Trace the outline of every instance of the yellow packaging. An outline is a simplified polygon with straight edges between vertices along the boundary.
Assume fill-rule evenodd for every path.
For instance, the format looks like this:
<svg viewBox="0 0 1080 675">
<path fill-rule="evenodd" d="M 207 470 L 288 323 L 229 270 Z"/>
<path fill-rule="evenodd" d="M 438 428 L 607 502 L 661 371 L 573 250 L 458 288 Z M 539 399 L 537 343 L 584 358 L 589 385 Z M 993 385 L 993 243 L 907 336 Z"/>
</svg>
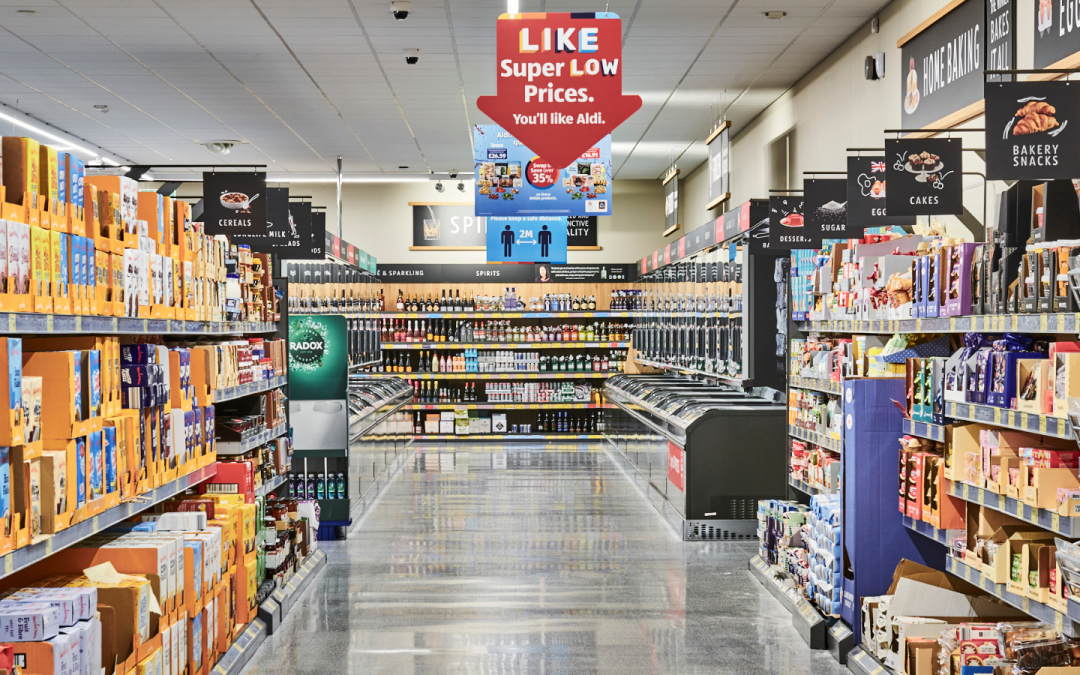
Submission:
<svg viewBox="0 0 1080 675">
<path fill-rule="evenodd" d="M 39 146 L 40 155 L 39 166 L 39 184 L 40 194 L 45 198 L 45 203 L 38 205 L 47 209 L 51 213 L 56 213 L 59 195 L 58 174 L 58 161 L 56 149 L 48 146 Z"/>
</svg>

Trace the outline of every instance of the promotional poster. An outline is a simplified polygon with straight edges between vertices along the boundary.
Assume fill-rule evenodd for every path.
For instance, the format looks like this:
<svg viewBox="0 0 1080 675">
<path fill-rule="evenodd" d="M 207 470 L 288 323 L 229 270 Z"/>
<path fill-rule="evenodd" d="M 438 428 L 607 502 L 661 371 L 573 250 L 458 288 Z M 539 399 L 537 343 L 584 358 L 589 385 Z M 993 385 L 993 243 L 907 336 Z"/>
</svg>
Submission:
<svg viewBox="0 0 1080 675">
<path fill-rule="evenodd" d="M 963 214 L 962 140 L 953 138 L 914 138 L 885 140 L 886 174 L 889 188 L 886 198 L 886 208 L 891 216 Z"/>
<path fill-rule="evenodd" d="M 566 217 L 536 216 L 519 216 L 504 218 L 489 218 L 487 232 L 487 262 L 492 263 L 518 262 L 549 263 L 565 263 L 567 256 L 567 221 Z"/>
<path fill-rule="evenodd" d="M 206 233 L 210 235 L 224 234 L 229 235 L 254 235 L 265 236 L 267 232 L 266 174 L 247 172 L 204 172 L 203 177 L 203 209 L 202 219 Z"/>
<path fill-rule="evenodd" d="M 612 216 L 611 187 L 612 164 L 610 135 L 605 137 L 568 166 L 558 168 L 544 162 L 525 146 L 497 125 L 475 125 L 474 130 L 475 189 L 475 216 L 547 215 L 552 216 Z"/>
<path fill-rule="evenodd" d="M 1080 82 L 1048 81 L 1030 82 L 986 83 L 986 94 L 986 173 L 989 180 L 1017 180 L 1070 179 L 1080 175 L 1080 154 L 1076 150 L 1080 137 Z"/>
</svg>

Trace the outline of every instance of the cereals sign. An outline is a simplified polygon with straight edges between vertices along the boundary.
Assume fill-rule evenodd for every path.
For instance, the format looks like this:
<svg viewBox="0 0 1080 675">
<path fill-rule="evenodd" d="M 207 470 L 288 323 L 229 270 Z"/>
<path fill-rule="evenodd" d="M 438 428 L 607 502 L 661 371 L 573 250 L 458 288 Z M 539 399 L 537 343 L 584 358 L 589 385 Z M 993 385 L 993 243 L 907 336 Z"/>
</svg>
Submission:
<svg viewBox="0 0 1080 675">
<path fill-rule="evenodd" d="M 641 107 L 640 96 L 622 94 L 621 20 L 616 14 L 605 12 L 570 13 L 546 13 L 504 14 L 497 20 L 497 96 L 478 97 L 477 107 L 550 166 L 565 167 L 579 158 Z"/>
</svg>

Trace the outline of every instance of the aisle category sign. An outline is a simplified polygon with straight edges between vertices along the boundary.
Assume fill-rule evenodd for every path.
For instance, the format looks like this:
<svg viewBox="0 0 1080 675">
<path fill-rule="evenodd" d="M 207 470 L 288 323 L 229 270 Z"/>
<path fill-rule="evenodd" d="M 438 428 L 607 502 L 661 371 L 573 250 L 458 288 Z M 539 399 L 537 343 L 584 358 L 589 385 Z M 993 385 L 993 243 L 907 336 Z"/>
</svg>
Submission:
<svg viewBox="0 0 1080 675">
<path fill-rule="evenodd" d="M 496 125 L 476 125 L 474 129 L 475 193 L 475 216 L 612 216 L 611 185 L 612 165 L 610 136 L 605 136 L 567 165 L 560 167 L 547 163 L 507 131 Z"/>
<path fill-rule="evenodd" d="M 566 217 L 544 216 L 514 216 L 488 218 L 487 239 L 487 262 L 492 263 L 515 262 L 552 263 L 565 263 L 567 258 L 567 221 Z"/>
<path fill-rule="evenodd" d="M 622 94 L 622 23 L 617 14 L 606 12 L 502 14 L 497 21 L 497 95 L 478 97 L 477 107 L 550 166 L 565 167 L 597 146 L 616 127 L 641 108 L 641 96 Z"/>
<path fill-rule="evenodd" d="M 886 173 L 888 189 L 885 201 L 889 216 L 963 214 L 962 140 L 953 138 L 911 138 L 885 140 Z"/>
<path fill-rule="evenodd" d="M 254 235 L 265 236 L 267 232 L 266 193 L 266 174 L 259 172 L 203 172 L 203 220 L 205 232 L 210 235 L 224 234 L 229 235 Z"/>
<path fill-rule="evenodd" d="M 986 173 L 989 180 L 1021 180 L 1070 179 L 1080 175 L 1080 155 L 1076 151 L 1080 138 L 1080 82 L 1049 81 L 1031 82 L 986 83 Z"/>
</svg>

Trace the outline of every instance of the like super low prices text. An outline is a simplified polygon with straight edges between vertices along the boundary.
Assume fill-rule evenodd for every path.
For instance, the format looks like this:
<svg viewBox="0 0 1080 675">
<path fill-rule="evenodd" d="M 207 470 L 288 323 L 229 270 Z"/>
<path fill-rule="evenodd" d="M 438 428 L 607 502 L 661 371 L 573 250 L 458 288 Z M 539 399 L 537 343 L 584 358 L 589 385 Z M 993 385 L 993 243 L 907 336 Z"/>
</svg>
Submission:
<svg viewBox="0 0 1080 675">
<path fill-rule="evenodd" d="M 524 56 L 522 60 L 502 59 L 499 64 L 499 78 L 523 78 L 527 83 L 523 89 L 523 103 L 581 103 L 594 101 L 587 87 L 555 86 L 555 82 L 547 80 L 569 77 L 613 77 L 618 75 L 619 58 L 587 58 L 583 56 L 600 51 L 598 27 L 547 27 L 535 32 L 524 26 L 519 29 L 518 53 Z M 582 113 L 577 116 L 542 112 L 531 115 L 514 114 L 515 122 L 522 124 L 575 124 L 602 123 L 602 119 L 590 119 L 590 114 Z M 555 55 L 563 55 L 563 59 L 555 60 Z M 541 58 L 529 58 L 532 54 Z"/>
</svg>

